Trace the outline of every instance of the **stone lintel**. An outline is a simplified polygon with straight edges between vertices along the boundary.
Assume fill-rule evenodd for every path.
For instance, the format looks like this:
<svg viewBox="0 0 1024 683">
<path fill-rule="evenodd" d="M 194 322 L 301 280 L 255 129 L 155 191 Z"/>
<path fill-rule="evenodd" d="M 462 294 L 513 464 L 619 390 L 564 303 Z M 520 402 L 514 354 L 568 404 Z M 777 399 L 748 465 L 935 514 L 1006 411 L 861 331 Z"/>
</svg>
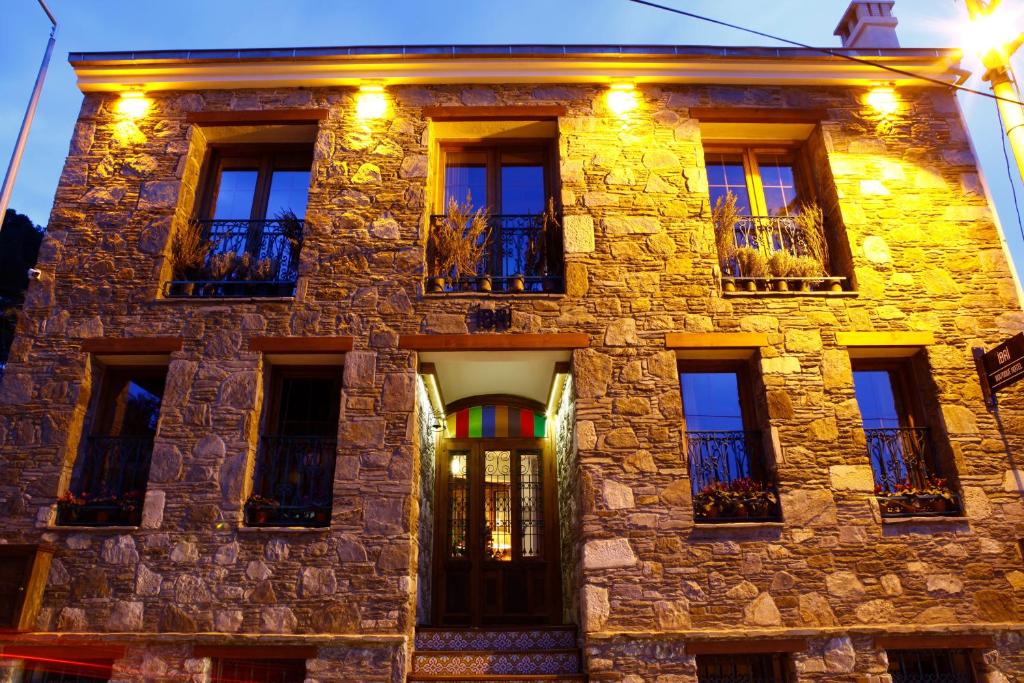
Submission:
<svg viewBox="0 0 1024 683">
<path fill-rule="evenodd" d="M 422 113 L 425 118 L 436 120 L 478 120 L 482 119 L 529 120 L 552 119 L 565 116 L 567 111 L 566 107 L 561 105 L 526 105 L 522 106 L 431 106 L 423 108 Z"/>
<path fill-rule="evenodd" d="M 92 338 L 83 340 L 81 347 L 83 351 L 98 355 L 144 355 L 173 353 L 181 350 L 183 345 L 183 339 L 179 337 L 168 337 L 161 337 L 101 338 Z"/>
<path fill-rule="evenodd" d="M 193 650 L 193 657 L 235 658 L 240 659 L 309 659 L 317 657 L 317 647 L 310 645 L 281 645 L 275 646 L 261 645 L 235 646 L 229 645 L 197 645 Z"/>
<path fill-rule="evenodd" d="M 757 349 L 769 345 L 768 335 L 764 333 L 670 333 L 666 333 L 666 349 L 675 350 L 679 359 L 694 360 L 741 360 L 750 358 Z"/>
<path fill-rule="evenodd" d="M 705 655 L 742 653 L 749 654 L 792 652 L 799 652 L 807 649 L 807 640 L 803 638 L 745 638 L 696 640 L 687 641 L 685 646 L 687 655 Z"/>
<path fill-rule="evenodd" d="M 403 335 L 399 336 L 399 348 L 421 351 L 470 350 L 485 351 L 524 350 L 556 350 L 589 348 L 589 336 L 585 333 L 542 333 L 540 334 L 425 334 Z"/>
<path fill-rule="evenodd" d="M 354 341 L 352 336 L 312 337 L 264 336 L 256 336 L 249 341 L 249 350 L 267 353 L 301 354 L 310 353 L 344 353 L 352 350 Z"/>
<path fill-rule="evenodd" d="M 704 122 L 731 123 L 759 122 L 811 123 L 815 124 L 822 120 L 828 118 L 828 110 L 821 108 L 785 108 L 747 107 L 695 107 L 689 109 L 689 117 Z"/>
<path fill-rule="evenodd" d="M 913 635 L 897 635 L 875 636 L 874 641 L 875 647 L 879 649 L 990 649 L 995 647 L 994 637 L 990 634 L 960 634 L 952 635 L 930 634 L 915 634 Z"/>
<path fill-rule="evenodd" d="M 935 338 L 933 332 L 908 332 L 889 331 L 885 332 L 836 332 L 837 345 L 850 348 L 851 357 L 871 357 L 875 355 L 881 355 L 885 357 L 908 356 L 913 355 L 921 348 L 935 344 Z"/>
<path fill-rule="evenodd" d="M 190 112 L 186 114 L 186 122 L 202 125 L 242 125 L 279 124 L 303 124 L 317 122 L 327 118 L 329 109 L 283 109 L 281 110 L 255 110 Z"/>
</svg>

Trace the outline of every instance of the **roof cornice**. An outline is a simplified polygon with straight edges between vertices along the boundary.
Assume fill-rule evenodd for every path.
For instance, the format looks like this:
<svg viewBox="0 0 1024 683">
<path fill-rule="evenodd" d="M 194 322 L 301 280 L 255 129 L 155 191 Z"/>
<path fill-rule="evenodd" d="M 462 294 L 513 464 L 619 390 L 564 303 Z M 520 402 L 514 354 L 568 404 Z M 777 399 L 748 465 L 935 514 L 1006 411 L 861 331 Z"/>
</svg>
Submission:
<svg viewBox="0 0 1024 683">
<path fill-rule="evenodd" d="M 136 87 L 151 91 L 165 90 L 337 86 L 355 86 L 366 81 L 378 81 L 388 85 L 486 83 L 604 83 L 625 77 L 639 83 L 699 83 L 781 85 L 869 85 L 880 81 L 924 85 L 928 83 L 856 61 L 803 48 L 672 46 L 504 46 L 420 46 L 177 51 L 100 53 L 72 53 L 69 57 L 82 92 L 115 91 Z M 858 57 L 954 84 L 964 74 L 959 69 L 959 50 L 914 49 L 834 50 L 838 54 Z"/>
</svg>

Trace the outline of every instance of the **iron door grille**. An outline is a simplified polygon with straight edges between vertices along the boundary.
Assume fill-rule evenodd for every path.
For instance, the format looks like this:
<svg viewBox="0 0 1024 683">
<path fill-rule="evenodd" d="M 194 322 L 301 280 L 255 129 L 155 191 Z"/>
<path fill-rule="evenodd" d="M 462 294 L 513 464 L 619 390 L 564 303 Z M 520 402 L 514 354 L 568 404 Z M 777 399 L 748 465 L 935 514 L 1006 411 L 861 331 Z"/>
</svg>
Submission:
<svg viewBox="0 0 1024 683">
<path fill-rule="evenodd" d="M 214 660 L 212 683 L 303 683 L 306 677 L 306 661 L 302 659 L 247 659 L 219 658 Z"/>
<path fill-rule="evenodd" d="M 698 683 L 786 683 L 784 655 L 779 654 L 731 654 L 727 655 L 697 655 Z"/>
<path fill-rule="evenodd" d="M 891 650 L 887 652 L 889 663 L 889 672 L 894 683 L 975 683 L 969 652 L 965 650 L 926 649 L 924 650 Z"/>
</svg>

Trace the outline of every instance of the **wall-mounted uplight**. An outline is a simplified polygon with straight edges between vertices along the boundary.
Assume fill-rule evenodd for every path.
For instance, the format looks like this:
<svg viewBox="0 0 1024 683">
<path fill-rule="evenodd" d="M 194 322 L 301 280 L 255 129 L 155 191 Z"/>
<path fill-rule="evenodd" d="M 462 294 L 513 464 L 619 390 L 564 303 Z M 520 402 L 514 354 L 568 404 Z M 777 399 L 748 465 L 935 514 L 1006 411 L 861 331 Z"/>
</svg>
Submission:
<svg viewBox="0 0 1024 683">
<path fill-rule="evenodd" d="M 896 113 L 899 108 L 899 103 L 894 88 L 890 86 L 880 86 L 874 88 L 867 93 L 866 100 L 867 104 L 884 116 L 889 116 Z"/>
<path fill-rule="evenodd" d="M 622 116 L 628 113 L 638 106 L 637 95 L 634 83 L 630 82 L 612 82 L 606 96 L 609 109 L 618 116 Z"/>
<path fill-rule="evenodd" d="M 359 87 L 356 100 L 356 109 L 357 117 L 361 119 L 374 119 L 384 117 L 387 111 L 388 103 L 382 84 L 364 84 Z"/>
<path fill-rule="evenodd" d="M 151 102 L 142 91 L 124 91 L 120 96 L 116 104 L 116 109 L 117 113 L 128 119 L 134 120 L 145 116 L 149 109 Z"/>
</svg>

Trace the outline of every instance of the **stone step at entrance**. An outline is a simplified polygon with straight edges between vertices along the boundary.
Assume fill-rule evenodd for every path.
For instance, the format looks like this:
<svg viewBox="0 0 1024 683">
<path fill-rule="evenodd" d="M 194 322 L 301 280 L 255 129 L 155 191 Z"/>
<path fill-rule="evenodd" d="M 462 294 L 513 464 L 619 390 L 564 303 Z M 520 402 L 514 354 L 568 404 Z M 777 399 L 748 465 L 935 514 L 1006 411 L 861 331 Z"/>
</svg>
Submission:
<svg viewBox="0 0 1024 683">
<path fill-rule="evenodd" d="M 582 671 L 582 656 L 577 646 L 575 626 L 562 627 L 484 628 L 422 628 L 417 630 L 412 672 L 408 678 L 409 683 L 433 681 L 472 681 L 476 683 L 505 683 L 535 681 L 545 681 L 551 683 L 581 683 L 588 679 Z"/>
</svg>

